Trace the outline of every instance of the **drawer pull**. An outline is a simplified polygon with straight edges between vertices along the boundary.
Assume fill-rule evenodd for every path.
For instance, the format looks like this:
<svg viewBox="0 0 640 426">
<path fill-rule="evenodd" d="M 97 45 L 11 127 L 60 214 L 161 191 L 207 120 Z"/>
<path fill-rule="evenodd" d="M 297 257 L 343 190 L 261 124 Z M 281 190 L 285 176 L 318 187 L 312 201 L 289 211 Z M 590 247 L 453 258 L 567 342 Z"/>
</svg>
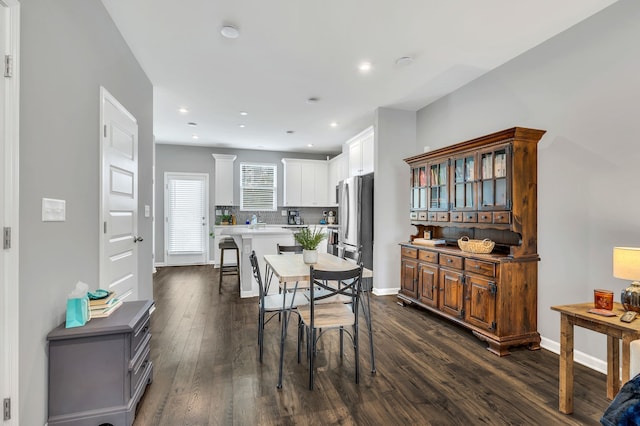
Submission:
<svg viewBox="0 0 640 426">
<path fill-rule="evenodd" d="M 476 270 L 477 269 L 480 269 L 480 265 L 475 265 Z"/>
<path fill-rule="evenodd" d="M 482 218 L 483 219 L 487 219 L 487 216 L 483 215 Z"/>
<path fill-rule="evenodd" d="M 502 216 L 497 216 L 497 219 L 500 220 L 504 217 Z"/>
<path fill-rule="evenodd" d="M 452 259 L 447 259 L 447 262 L 450 263 L 452 262 Z"/>
</svg>

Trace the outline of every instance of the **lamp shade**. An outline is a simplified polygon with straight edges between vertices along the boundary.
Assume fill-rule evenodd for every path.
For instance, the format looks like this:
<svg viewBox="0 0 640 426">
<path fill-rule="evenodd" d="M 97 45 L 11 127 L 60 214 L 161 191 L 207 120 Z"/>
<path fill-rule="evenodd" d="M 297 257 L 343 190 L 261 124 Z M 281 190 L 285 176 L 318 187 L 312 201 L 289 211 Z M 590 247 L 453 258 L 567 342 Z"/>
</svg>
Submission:
<svg viewBox="0 0 640 426">
<path fill-rule="evenodd" d="M 624 247 L 614 247 L 613 252 L 613 276 L 617 278 L 632 280 L 636 281 L 640 280 L 640 248 Z"/>
</svg>

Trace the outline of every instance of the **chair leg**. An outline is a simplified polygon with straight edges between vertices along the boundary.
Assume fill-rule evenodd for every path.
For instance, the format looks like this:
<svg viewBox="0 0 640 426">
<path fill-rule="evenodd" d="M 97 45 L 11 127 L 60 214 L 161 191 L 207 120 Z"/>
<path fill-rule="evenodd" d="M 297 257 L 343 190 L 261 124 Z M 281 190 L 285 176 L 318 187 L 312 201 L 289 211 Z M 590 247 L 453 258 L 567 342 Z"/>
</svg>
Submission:
<svg viewBox="0 0 640 426">
<path fill-rule="evenodd" d="M 262 355 L 264 351 L 264 312 L 261 307 L 259 312 L 258 315 L 258 344 L 260 352 L 260 363 L 262 363 Z"/>
<path fill-rule="evenodd" d="M 314 381 L 313 383 L 314 376 L 313 378 L 314 370 L 314 360 L 315 356 L 312 352 L 309 357 L 309 389 L 313 391 L 313 387 Z M 309 340 L 313 342 L 313 346 L 315 347 L 315 329 L 311 329 L 310 333 L 311 335 Z"/>
<path fill-rule="evenodd" d="M 370 304 L 369 291 L 363 293 L 366 299 L 366 307 L 365 304 L 365 299 L 361 298 L 363 310 L 365 316 L 365 320 L 367 324 L 369 339 L 370 346 L 371 366 L 371 373 L 374 374 L 376 373 L 375 361 L 374 348 L 373 338 L 372 323 L 372 318 L 370 308 Z"/>
<path fill-rule="evenodd" d="M 353 333 L 354 331 L 355 353 L 355 383 L 359 385 L 359 348 L 358 337 L 359 339 L 358 332 L 358 323 L 356 319 L 356 324 L 355 322 Z"/>
<path fill-rule="evenodd" d="M 220 265 L 219 272 L 219 294 L 223 293 L 222 292 L 222 282 L 224 266 L 224 249 L 221 249 Z"/>
<path fill-rule="evenodd" d="M 340 332 L 339 330 L 340 338 L 340 357 L 342 360 L 344 353 L 344 345 L 343 341 L 344 335 L 344 331 L 343 327 L 340 327 Z"/>
</svg>

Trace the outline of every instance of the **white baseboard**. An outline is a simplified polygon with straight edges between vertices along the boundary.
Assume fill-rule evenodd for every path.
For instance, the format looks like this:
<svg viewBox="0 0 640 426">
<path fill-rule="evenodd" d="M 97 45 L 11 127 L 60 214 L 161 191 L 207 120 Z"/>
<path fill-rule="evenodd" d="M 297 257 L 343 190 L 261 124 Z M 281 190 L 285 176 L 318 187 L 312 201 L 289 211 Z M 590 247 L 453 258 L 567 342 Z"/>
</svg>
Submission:
<svg viewBox="0 0 640 426">
<path fill-rule="evenodd" d="M 596 358 L 585 353 L 580 351 L 574 350 L 574 362 L 578 363 L 594 370 L 602 373 L 607 375 L 607 365 L 606 361 Z M 559 355 L 560 353 L 560 346 L 559 342 L 556 342 L 544 337 L 541 337 L 541 347 Z"/>
<path fill-rule="evenodd" d="M 154 265 L 156 267 L 163 267 L 167 265 L 163 262 L 155 262 Z"/>
<path fill-rule="evenodd" d="M 395 295 L 399 292 L 399 288 L 372 288 L 372 293 L 377 296 L 394 295 Z"/>
<path fill-rule="evenodd" d="M 241 291 L 240 293 L 240 297 L 243 298 L 259 297 L 259 294 L 255 293 L 252 291 Z"/>
</svg>

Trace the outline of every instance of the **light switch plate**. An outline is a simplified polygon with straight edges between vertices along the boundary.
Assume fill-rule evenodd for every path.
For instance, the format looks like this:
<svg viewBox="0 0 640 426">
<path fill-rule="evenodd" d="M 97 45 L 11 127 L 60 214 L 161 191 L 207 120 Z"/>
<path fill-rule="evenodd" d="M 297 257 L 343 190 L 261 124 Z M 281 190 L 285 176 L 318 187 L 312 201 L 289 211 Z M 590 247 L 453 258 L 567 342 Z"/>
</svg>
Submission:
<svg viewBox="0 0 640 426">
<path fill-rule="evenodd" d="M 144 214 L 146 218 L 150 217 L 150 207 L 149 205 L 145 205 L 144 208 Z"/>
<path fill-rule="evenodd" d="M 42 198 L 42 222 L 59 221 L 66 221 L 66 201 L 56 199 Z"/>
<path fill-rule="evenodd" d="M 287 216 L 287 212 L 286 210 L 282 210 L 281 213 L 282 216 Z"/>
</svg>

